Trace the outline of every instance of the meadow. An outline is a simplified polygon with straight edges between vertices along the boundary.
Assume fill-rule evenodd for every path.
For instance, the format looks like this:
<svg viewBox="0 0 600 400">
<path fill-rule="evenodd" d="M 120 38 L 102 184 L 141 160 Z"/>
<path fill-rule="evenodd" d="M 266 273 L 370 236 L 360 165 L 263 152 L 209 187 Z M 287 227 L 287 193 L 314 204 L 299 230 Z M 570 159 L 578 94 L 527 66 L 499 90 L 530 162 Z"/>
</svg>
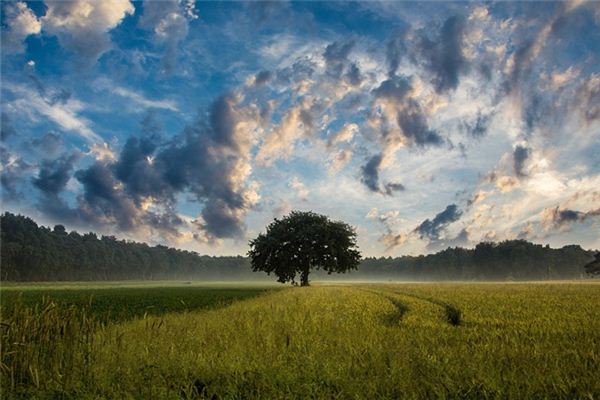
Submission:
<svg viewBox="0 0 600 400">
<path fill-rule="evenodd" d="M 395 284 L 317 284 L 310 287 L 198 285 L 119 287 L 2 287 L 1 383 L 3 398 L 120 398 L 211 399 L 370 398 L 567 399 L 591 399 L 600 397 L 600 283 L 520 283 L 516 284 L 493 283 Z"/>
</svg>

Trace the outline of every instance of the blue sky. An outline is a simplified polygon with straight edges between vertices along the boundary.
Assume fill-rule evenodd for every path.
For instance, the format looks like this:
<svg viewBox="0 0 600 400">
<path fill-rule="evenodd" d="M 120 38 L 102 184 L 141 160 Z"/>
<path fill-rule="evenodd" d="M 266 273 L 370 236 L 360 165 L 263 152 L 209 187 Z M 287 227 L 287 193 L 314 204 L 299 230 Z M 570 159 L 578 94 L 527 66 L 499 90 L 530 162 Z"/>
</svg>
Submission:
<svg viewBox="0 0 600 400">
<path fill-rule="evenodd" d="M 48 1 L 40 2 L 2 2 L 2 143 L 2 209 L 25 214 L 46 225 L 61 223 L 71 229 L 88 230 L 134 240 L 166 244 L 210 254 L 244 254 L 249 241 L 273 219 L 294 210 L 313 210 L 356 226 L 362 253 L 373 256 L 428 253 L 450 246 L 471 246 L 479 242 L 521 238 L 554 246 L 576 243 L 588 248 L 600 248 L 600 3 L 579 1 L 544 3 L 275 2 L 111 1 Z"/>
</svg>

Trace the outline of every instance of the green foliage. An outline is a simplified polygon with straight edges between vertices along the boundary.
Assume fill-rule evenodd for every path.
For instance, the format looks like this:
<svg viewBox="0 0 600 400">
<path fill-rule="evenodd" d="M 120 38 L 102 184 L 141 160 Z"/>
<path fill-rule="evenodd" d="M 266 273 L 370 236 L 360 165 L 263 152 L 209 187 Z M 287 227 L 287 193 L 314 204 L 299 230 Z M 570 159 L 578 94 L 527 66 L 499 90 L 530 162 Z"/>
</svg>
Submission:
<svg viewBox="0 0 600 400">
<path fill-rule="evenodd" d="M 187 279 L 218 280 L 257 279 L 251 268 L 251 259 L 246 257 L 215 257 L 159 246 L 151 247 L 146 244 L 118 240 L 110 236 L 98 236 L 93 233 L 80 234 L 74 231 L 67 233 L 64 227 L 58 226 L 53 230 L 37 224 L 29 218 L 6 213 L 0 217 L 0 281 L 115 281 L 127 279 L 146 280 Z M 352 279 L 446 280 L 529 280 L 578 279 L 600 273 L 600 263 L 593 261 L 593 253 L 575 245 L 554 249 L 520 240 L 512 240 L 499 243 L 480 243 L 473 249 L 449 248 L 435 254 L 415 256 L 368 258 L 361 260 L 358 271 L 352 273 Z M 307 236 L 302 248 L 310 250 L 297 252 L 289 242 L 268 239 L 264 234 L 255 239 L 254 254 L 263 271 L 274 273 L 285 281 L 293 280 L 298 272 L 278 260 L 291 260 L 297 267 L 308 258 L 325 266 L 324 271 L 317 271 L 319 278 L 328 273 L 346 271 L 359 257 L 358 252 L 338 252 L 328 259 L 312 244 L 312 240 L 332 240 L 337 235 L 334 228 L 330 236 L 318 235 L 313 239 Z M 328 248 L 331 256 L 335 246 L 352 246 L 356 236 L 344 236 L 352 228 L 342 223 L 330 223 L 341 232 L 340 239 Z M 319 218 L 327 218 L 314 214 L 316 227 L 320 226 Z M 278 235 L 296 237 L 283 229 Z M 283 221 L 275 221 L 279 226 L 284 227 Z"/>
<path fill-rule="evenodd" d="M 593 275 L 600 275 L 600 252 L 599 252 L 595 254 L 595 259 L 587 264 L 585 265 L 585 269 L 588 274 Z"/>
<path fill-rule="evenodd" d="M 115 281 L 127 279 L 150 280 L 181 279 L 211 279 L 216 280 L 249 278 L 253 275 L 249 270 L 249 261 L 243 257 L 222 257 L 200 256 L 194 252 L 179 250 L 160 245 L 152 247 L 146 244 L 116 239 L 112 236 L 103 236 L 99 238 L 93 233 L 80 234 L 74 230 L 68 234 L 63 226 L 58 225 L 52 230 L 43 226 L 39 226 L 29 218 L 12 214 L 7 212 L 0 217 L 1 239 L 0 280 L 7 281 Z"/>
<path fill-rule="evenodd" d="M 263 271 L 269 274 L 274 273 L 282 283 L 290 281 L 294 283 L 298 274 L 302 286 L 308 285 L 308 277 L 311 269 L 324 270 L 329 274 L 343 272 L 357 268 L 361 257 L 356 245 L 356 231 L 350 226 L 340 221 L 331 221 L 325 216 L 310 212 L 294 212 L 280 220 L 276 219 L 267 227 L 266 232 L 250 242 L 249 254 L 253 271 Z"/>
<path fill-rule="evenodd" d="M 544 280 L 577 279 L 586 277 L 584 266 L 592 257 L 592 252 L 583 250 L 580 246 L 570 245 L 557 249 L 535 244 L 522 240 L 510 240 L 498 243 L 481 242 L 474 249 L 450 248 L 431 255 L 371 258 L 367 258 L 363 260 L 356 278 L 392 278 L 402 280 Z"/>
</svg>

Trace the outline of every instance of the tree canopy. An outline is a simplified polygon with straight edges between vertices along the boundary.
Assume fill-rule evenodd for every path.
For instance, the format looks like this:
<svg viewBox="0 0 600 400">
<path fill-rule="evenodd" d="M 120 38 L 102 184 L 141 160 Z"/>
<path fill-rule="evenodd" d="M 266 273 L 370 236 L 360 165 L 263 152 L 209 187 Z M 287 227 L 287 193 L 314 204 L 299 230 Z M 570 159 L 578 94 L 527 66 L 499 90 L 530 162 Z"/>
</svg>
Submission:
<svg viewBox="0 0 600 400">
<path fill-rule="evenodd" d="M 253 271 L 262 271 L 275 274 L 280 282 L 290 282 L 295 283 L 298 276 L 302 286 L 307 286 L 309 282 L 309 274 L 312 269 L 323 270 L 329 274 L 334 273 L 341 273 L 357 268 L 360 262 L 361 256 L 356 243 L 356 231 L 349 225 L 340 221 L 332 221 L 326 216 L 310 212 L 293 211 L 287 216 L 280 220 L 276 219 L 267 227 L 265 235 L 261 233 L 256 239 L 250 241 L 250 249 L 248 253 Z"/>
<path fill-rule="evenodd" d="M 600 252 L 599 252 L 595 254 L 595 259 L 587 264 L 584 267 L 587 273 L 591 275 L 600 275 Z"/>
</svg>

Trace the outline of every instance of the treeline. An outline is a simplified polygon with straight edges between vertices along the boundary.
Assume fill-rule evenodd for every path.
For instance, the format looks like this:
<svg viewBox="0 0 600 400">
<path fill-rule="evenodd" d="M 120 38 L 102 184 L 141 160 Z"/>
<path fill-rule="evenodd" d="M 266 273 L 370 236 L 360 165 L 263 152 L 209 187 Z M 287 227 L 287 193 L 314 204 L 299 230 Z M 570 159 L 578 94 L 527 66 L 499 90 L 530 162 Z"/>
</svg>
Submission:
<svg viewBox="0 0 600 400">
<path fill-rule="evenodd" d="M 152 247 L 144 243 L 120 240 L 112 236 L 98 236 L 94 233 L 81 234 L 75 231 L 67 232 L 63 225 L 57 225 L 52 229 L 38 225 L 30 218 L 6 212 L 0 218 L 0 278 L 4 281 L 58 281 L 129 280 L 205 279 L 218 280 L 252 278 L 256 279 L 256 274 L 252 272 L 247 257 L 221 257 L 201 256 L 194 252 L 175 249 L 160 245 Z"/>
<path fill-rule="evenodd" d="M 37 225 L 31 218 L 7 213 L 0 216 L 0 279 L 4 281 L 48 281 L 157 280 L 179 279 L 218 280 L 261 279 L 268 277 L 264 274 L 252 272 L 248 258 L 239 256 L 233 257 L 214 257 L 159 245 L 153 247 L 146 244 L 116 239 L 112 236 L 98 236 L 93 233 L 81 234 L 75 231 L 67 232 L 63 225 L 57 225 L 52 229 Z M 593 259 L 593 252 L 584 250 L 576 244 L 556 249 L 519 240 L 498 243 L 480 243 L 473 249 L 449 248 L 435 254 L 416 256 L 365 258 L 357 271 L 348 274 L 332 276 L 316 273 L 314 278 L 349 279 L 438 280 L 522 280 L 575 279 L 587 277 L 584 266 Z"/>
<path fill-rule="evenodd" d="M 364 277 L 375 278 L 379 277 L 412 280 L 538 280 L 576 279 L 589 277 L 584 266 L 594 259 L 593 252 L 584 250 L 578 245 L 570 245 L 555 249 L 521 240 L 510 240 L 498 243 L 488 242 L 479 243 L 474 249 L 448 248 L 435 254 L 415 256 L 404 256 L 396 258 L 367 258 L 362 261 L 359 274 Z"/>
</svg>

